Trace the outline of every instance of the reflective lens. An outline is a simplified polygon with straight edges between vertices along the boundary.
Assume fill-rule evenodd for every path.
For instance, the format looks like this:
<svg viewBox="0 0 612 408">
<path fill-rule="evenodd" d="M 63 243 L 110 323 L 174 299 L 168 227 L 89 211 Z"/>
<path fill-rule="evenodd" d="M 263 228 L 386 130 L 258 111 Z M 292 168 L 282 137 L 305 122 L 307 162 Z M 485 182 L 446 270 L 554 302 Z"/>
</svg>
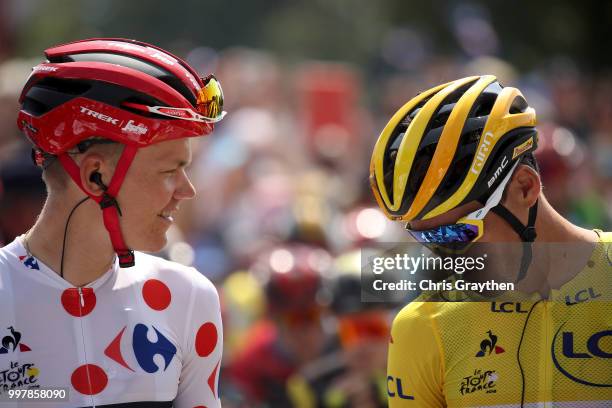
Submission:
<svg viewBox="0 0 612 408">
<path fill-rule="evenodd" d="M 470 242 L 478 236 L 478 228 L 476 225 L 466 224 L 452 224 L 438 227 L 430 230 L 416 231 L 409 230 L 412 236 L 420 243 L 442 244 L 449 243 L 465 243 Z"/>
<path fill-rule="evenodd" d="M 203 79 L 204 83 L 204 87 L 199 90 L 197 98 L 197 108 L 198 112 L 208 119 L 214 120 L 223 116 L 223 94 L 221 86 L 218 80 L 217 80 L 212 74 Z"/>
<path fill-rule="evenodd" d="M 417 231 L 407 229 L 411 235 L 416 241 L 430 247 L 435 253 L 438 248 L 443 251 L 459 251 L 465 249 L 475 240 L 479 237 L 479 227 L 475 225 L 463 223 L 447 225 L 427 230 Z"/>
</svg>

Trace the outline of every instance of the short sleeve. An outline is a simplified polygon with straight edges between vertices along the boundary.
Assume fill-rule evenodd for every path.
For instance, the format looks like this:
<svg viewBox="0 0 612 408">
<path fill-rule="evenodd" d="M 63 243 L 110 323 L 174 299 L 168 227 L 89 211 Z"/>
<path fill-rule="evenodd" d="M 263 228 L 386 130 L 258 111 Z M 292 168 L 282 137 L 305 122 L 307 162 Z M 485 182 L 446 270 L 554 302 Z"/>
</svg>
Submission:
<svg viewBox="0 0 612 408">
<path fill-rule="evenodd" d="M 435 408 L 446 406 L 443 391 L 444 368 L 443 358 L 440 342 L 435 325 L 435 302 L 414 302 L 403 308 L 394 320 L 391 332 L 388 357 L 387 380 L 388 401 L 391 408 L 404 407 Z"/>
<path fill-rule="evenodd" d="M 218 391 L 218 383 L 221 363 L 223 343 L 223 335 L 219 297 L 216 289 L 210 281 L 198 272 L 194 270 L 196 274 L 193 279 L 192 293 L 190 297 L 185 329 L 185 341 L 182 366 L 177 395 L 174 404 L 174 408 L 212 408 L 221 406 Z"/>
</svg>

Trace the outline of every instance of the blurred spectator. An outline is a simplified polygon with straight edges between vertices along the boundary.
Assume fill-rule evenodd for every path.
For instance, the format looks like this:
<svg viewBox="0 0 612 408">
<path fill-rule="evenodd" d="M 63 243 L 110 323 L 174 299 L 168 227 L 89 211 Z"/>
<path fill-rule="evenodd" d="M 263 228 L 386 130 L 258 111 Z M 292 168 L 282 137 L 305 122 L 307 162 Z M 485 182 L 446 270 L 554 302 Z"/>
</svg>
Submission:
<svg viewBox="0 0 612 408">
<path fill-rule="evenodd" d="M 26 232 L 33 224 L 43 205 L 46 195 L 46 190 L 41 178 L 41 171 L 31 161 L 29 148 L 22 148 L 13 153 L 10 158 L 0 162 L 0 245 L 11 242 L 18 236 Z"/>
<path fill-rule="evenodd" d="M 539 134 L 536 155 L 547 199 L 556 208 L 577 224 L 594 227 L 603 226 L 609 226 L 612 220 L 606 205 L 604 189 L 600 189 L 598 178 L 596 168 L 592 163 L 591 155 L 596 157 L 597 153 L 586 149 L 584 142 L 576 137 L 573 132 L 566 128 L 560 127 L 550 123 L 543 123 L 538 126 Z M 576 186 L 569 189 L 568 186 Z"/>
<path fill-rule="evenodd" d="M 331 350 L 305 365 L 289 380 L 288 389 L 293 406 L 301 408 L 340 408 L 345 407 L 374 408 L 387 406 L 386 368 L 387 345 L 389 340 L 390 320 L 391 316 L 386 308 L 389 304 L 361 302 L 360 250 L 356 250 L 341 255 L 334 262 L 333 274 L 326 280 L 326 288 L 331 311 L 335 317 L 337 335 L 340 348 Z"/>
<path fill-rule="evenodd" d="M 329 256 L 325 250 L 304 246 L 276 247 L 260 258 L 251 268 L 251 272 L 264 286 L 268 308 L 267 319 L 256 324 L 244 337 L 244 348 L 236 353 L 227 372 L 233 385 L 242 392 L 250 406 L 288 407 L 289 401 L 285 390 L 287 379 L 302 365 L 317 358 L 326 346 L 327 339 L 320 321 L 324 312 L 317 298 L 321 285 L 323 275 L 330 265 Z"/>
</svg>

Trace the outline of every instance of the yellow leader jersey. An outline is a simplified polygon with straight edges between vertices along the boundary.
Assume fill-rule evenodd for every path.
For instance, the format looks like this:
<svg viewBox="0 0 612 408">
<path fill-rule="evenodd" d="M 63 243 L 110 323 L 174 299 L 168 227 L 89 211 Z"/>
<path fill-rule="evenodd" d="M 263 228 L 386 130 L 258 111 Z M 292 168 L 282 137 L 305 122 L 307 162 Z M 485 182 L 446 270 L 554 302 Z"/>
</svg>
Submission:
<svg viewBox="0 0 612 408">
<path fill-rule="evenodd" d="M 601 239 L 584 270 L 558 290 L 553 290 L 547 300 L 538 299 L 538 294 L 524 300 L 509 302 L 411 302 L 394 319 L 389 347 L 387 386 L 390 407 L 528 407 L 598 408 L 612 406 L 612 233 L 598 232 Z"/>
</svg>

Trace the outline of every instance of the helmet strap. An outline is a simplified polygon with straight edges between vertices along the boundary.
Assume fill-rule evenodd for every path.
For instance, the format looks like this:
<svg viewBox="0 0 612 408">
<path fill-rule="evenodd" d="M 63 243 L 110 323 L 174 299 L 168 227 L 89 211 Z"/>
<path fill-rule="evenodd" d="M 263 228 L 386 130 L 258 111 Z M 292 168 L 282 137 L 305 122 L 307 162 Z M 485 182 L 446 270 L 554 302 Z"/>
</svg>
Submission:
<svg viewBox="0 0 612 408">
<path fill-rule="evenodd" d="M 125 268 L 130 267 L 135 265 L 134 251 L 127 247 L 123 238 L 120 226 L 119 218 L 122 214 L 118 203 L 116 197 L 136 153 L 138 149 L 136 146 L 129 145 L 125 145 L 112 178 L 107 189 L 99 196 L 93 195 L 86 191 L 81 182 L 80 175 L 80 169 L 71 157 L 66 153 L 59 155 L 58 157 L 62 165 L 76 184 L 80 187 L 82 191 L 99 204 L 103 214 L 104 224 L 108 232 L 114 249 L 119 259 L 120 267 Z"/>
<path fill-rule="evenodd" d="M 523 243 L 523 250 L 520 268 L 516 283 L 520 282 L 524 278 L 531 263 L 533 254 L 532 245 L 537 236 L 535 227 L 535 223 L 537 215 L 538 201 L 536 201 L 534 205 L 529 209 L 528 221 L 527 225 L 522 224 L 522 222 L 503 205 L 499 204 L 490 210 L 505 220 L 518 235 Z"/>
</svg>

